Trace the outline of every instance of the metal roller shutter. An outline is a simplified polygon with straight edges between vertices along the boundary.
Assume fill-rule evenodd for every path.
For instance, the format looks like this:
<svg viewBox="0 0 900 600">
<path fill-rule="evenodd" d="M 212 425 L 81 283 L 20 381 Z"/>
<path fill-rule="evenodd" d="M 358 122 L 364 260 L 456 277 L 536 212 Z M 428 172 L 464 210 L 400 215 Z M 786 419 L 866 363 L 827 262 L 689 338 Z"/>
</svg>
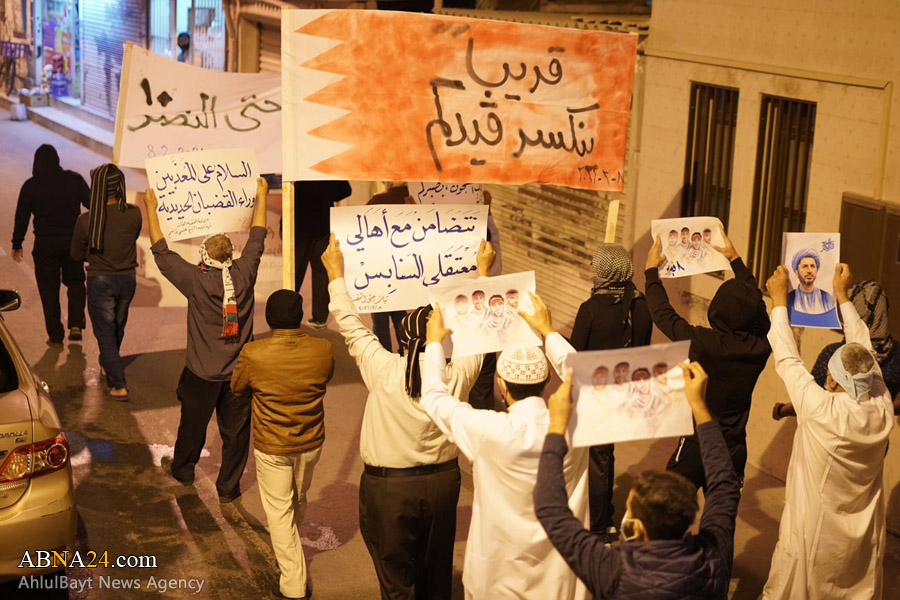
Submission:
<svg viewBox="0 0 900 600">
<path fill-rule="evenodd" d="M 83 26 L 83 43 L 84 105 L 114 118 L 118 99 L 123 48 L 124 41 L 131 41 L 137 46 L 146 47 L 147 15 L 146 0 L 119 0 L 115 2 L 83 2 L 82 22 Z"/>
<path fill-rule="evenodd" d="M 503 267 L 504 274 L 534 270 L 538 293 L 550 308 L 555 326 L 565 334 L 569 334 L 580 304 L 589 297 L 591 288 L 590 263 L 594 248 L 604 240 L 610 203 L 614 198 L 622 199 L 622 194 L 599 192 L 543 185 L 511 186 L 485 185 L 492 196 L 491 210 L 500 232 Z M 621 243 L 626 225 L 625 202 L 620 202 L 616 225 L 616 242 Z"/>
<path fill-rule="evenodd" d="M 261 24 L 260 37 L 259 68 L 260 72 L 271 72 L 280 73 L 281 69 L 281 32 L 279 28 L 264 23 Z"/>
</svg>

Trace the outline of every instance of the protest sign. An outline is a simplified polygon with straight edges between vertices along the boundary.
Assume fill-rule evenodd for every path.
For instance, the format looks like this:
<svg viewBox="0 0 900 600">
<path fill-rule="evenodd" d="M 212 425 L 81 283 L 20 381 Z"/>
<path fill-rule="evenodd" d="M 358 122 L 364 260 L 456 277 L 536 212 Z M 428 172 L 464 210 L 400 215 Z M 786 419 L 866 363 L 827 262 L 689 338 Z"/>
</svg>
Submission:
<svg viewBox="0 0 900 600">
<path fill-rule="evenodd" d="M 573 368 L 573 385 L 576 401 L 568 432 L 571 447 L 584 447 L 633 440 L 689 435 L 693 432 L 692 413 L 684 392 L 684 380 L 679 364 L 687 360 L 690 347 L 689 340 L 642 347 L 572 353 L 565 359 L 565 368 Z"/>
<path fill-rule="evenodd" d="M 712 247 L 725 245 L 720 229 L 723 223 L 716 217 L 686 217 L 682 218 L 651 220 L 651 234 L 654 241 L 659 236 L 662 244 L 662 251 L 666 260 L 659 268 L 660 277 L 673 278 L 726 270 L 730 270 L 730 264 L 726 257 Z"/>
<path fill-rule="evenodd" d="M 127 42 L 122 66 L 113 155 L 113 162 L 120 166 L 143 168 L 146 159 L 172 154 L 203 150 L 251 147 L 256 151 L 262 173 L 281 173 L 281 80 L 278 74 L 250 74 L 218 72 L 196 67 L 159 56 Z"/>
<path fill-rule="evenodd" d="M 477 277 L 476 255 L 481 240 L 485 238 L 488 207 L 475 205 L 373 205 L 331 208 L 331 228 L 341 246 L 344 256 L 344 274 L 348 290 L 359 312 L 380 312 L 412 309 L 429 303 L 429 288 L 445 282 Z"/>
<path fill-rule="evenodd" d="M 283 10 L 282 15 L 282 65 L 284 112 L 284 177 L 288 180 L 337 179 L 559 184 L 579 188 L 622 191 L 637 42 L 635 35 L 393 11 Z M 416 57 L 410 60 L 384 60 L 388 57 Z"/>
<path fill-rule="evenodd" d="M 440 305 L 445 326 L 452 331 L 452 357 L 501 351 L 511 345 L 519 343 L 537 346 L 542 346 L 541 339 L 518 314 L 519 309 L 529 314 L 535 311 L 528 292 L 535 293 L 535 277 L 533 271 L 486 278 L 461 281 L 431 289 L 430 296 L 432 305 Z"/>
<path fill-rule="evenodd" d="M 484 204 L 483 184 L 464 183 L 460 184 L 435 182 L 408 182 L 409 195 L 419 204 Z"/>
<path fill-rule="evenodd" d="M 253 151 L 248 149 L 238 150 L 214 150 L 170 155 L 146 160 L 146 169 L 150 187 L 155 190 L 159 202 L 157 212 L 163 233 L 169 241 L 174 241 L 211 234 L 245 230 L 249 227 L 256 198 L 258 172 Z"/>
<path fill-rule="evenodd" d="M 787 305 L 789 321 L 792 326 L 836 329 L 841 327 L 838 317 L 837 304 L 833 292 L 833 276 L 840 257 L 840 233 L 784 233 L 782 263 L 788 271 L 792 289 L 789 293 Z"/>
</svg>

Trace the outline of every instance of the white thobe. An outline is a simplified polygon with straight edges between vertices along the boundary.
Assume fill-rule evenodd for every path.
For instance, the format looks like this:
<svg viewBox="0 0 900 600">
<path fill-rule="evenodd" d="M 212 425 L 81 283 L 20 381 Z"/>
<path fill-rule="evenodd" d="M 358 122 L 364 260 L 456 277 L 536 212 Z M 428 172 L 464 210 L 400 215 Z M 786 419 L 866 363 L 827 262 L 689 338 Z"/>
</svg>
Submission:
<svg viewBox="0 0 900 600">
<path fill-rule="evenodd" d="M 831 599 L 878 600 L 882 594 L 882 571 L 885 546 L 885 508 L 882 475 L 889 434 L 893 426 L 893 406 L 877 363 L 875 380 L 869 393 L 855 400 L 843 392 L 831 393 L 818 386 L 801 361 L 789 323 L 786 307 L 775 307 L 772 312 L 772 323 L 768 338 L 773 350 L 776 370 L 784 382 L 797 413 L 797 426 L 785 489 L 785 504 L 770 573 L 762 597 L 768 599 Z M 860 319 L 852 303 L 841 304 L 846 341 L 859 343 L 872 350 L 868 328 Z"/>
<path fill-rule="evenodd" d="M 561 600 L 585 599 L 588 592 L 552 545 L 535 515 L 533 500 L 539 461 L 549 423 L 549 412 L 543 398 L 533 397 L 514 402 L 507 413 L 475 409 L 450 395 L 443 380 L 444 351 L 440 344 L 432 343 L 426 346 L 421 404 L 438 426 L 473 464 L 474 494 L 472 516 L 466 549 L 463 576 L 466 598 L 473 600 L 506 600 L 510 599 Z M 587 480 L 588 454 L 585 448 L 570 450 L 564 465 L 570 509 L 588 526 Z M 557 332 L 546 339 L 547 354 L 558 373 L 566 355 L 575 351 Z"/>
</svg>

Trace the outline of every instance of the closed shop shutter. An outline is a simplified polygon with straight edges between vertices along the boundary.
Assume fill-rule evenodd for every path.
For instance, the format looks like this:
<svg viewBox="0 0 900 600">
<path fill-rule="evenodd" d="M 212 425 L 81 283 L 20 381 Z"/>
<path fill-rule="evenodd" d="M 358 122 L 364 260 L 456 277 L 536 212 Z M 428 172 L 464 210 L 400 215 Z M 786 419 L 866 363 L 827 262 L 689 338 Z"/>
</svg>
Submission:
<svg viewBox="0 0 900 600">
<path fill-rule="evenodd" d="M 260 33 L 260 45 L 259 68 L 260 72 L 271 72 L 280 73 L 281 69 L 281 32 L 278 27 L 262 23 Z"/>
<path fill-rule="evenodd" d="M 499 230 L 504 274 L 535 270 L 537 290 L 550 309 L 556 328 L 566 335 L 570 333 L 579 305 L 590 296 L 591 284 L 590 262 L 595 246 L 604 241 L 610 203 L 615 199 L 624 199 L 622 194 L 601 192 L 543 185 L 509 186 L 485 185 L 492 197 L 491 210 Z M 625 202 L 620 202 L 616 227 L 616 242 L 622 242 L 626 224 Z"/>
<path fill-rule="evenodd" d="M 84 2 L 82 18 L 84 36 L 83 41 L 84 105 L 111 117 L 115 116 L 119 91 L 120 77 L 124 41 L 131 41 L 137 46 L 146 47 L 147 15 L 146 0 L 119 0 L 115 2 Z"/>
</svg>

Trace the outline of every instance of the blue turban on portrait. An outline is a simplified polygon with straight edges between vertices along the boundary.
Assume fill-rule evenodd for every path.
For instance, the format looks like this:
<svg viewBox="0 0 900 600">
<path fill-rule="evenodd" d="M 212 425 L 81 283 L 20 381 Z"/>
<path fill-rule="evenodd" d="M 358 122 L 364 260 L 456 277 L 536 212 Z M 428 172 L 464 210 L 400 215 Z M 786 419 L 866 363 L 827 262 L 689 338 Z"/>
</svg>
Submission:
<svg viewBox="0 0 900 600">
<path fill-rule="evenodd" d="M 797 271 L 802 260 L 806 258 L 811 258 L 815 261 L 817 269 L 820 269 L 820 258 L 818 253 L 815 249 L 807 247 L 800 250 L 795 253 L 792 260 L 792 270 Z"/>
</svg>

